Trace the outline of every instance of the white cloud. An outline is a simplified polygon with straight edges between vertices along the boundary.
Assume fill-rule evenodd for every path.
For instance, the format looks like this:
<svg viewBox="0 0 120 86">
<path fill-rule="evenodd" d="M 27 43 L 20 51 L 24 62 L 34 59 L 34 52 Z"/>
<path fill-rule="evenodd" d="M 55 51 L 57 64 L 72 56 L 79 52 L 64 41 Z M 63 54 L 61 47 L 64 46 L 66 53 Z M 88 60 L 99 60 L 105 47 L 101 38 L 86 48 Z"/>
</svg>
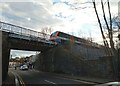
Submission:
<svg viewBox="0 0 120 86">
<path fill-rule="evenodd" d="M 85 3 L 88 2 L 92 1 L 90 0 L 28 0 L 32 2 L 12 2 L 2 3 L 0 10 L 2 13 L 2 15 L 0 15 L 2 20 L 7 22 L 19 25 L 26 27 L 28 27 L 34 30 L 40 31 L 39 29 L 42 27 L 46 26 L 50 26 L 54 28 L 54 31 L 59 30 L 65 32 L 74 32 L 77 37 L 80 30 L 81 31 L 84 33 L 84 36 L 88 36 L 88 33 L 91 32 L 91 33 L 95 39 L 96 40 L 101 40 L 100 32 L 99 27 L 95 13 L 93 8 L 93 4 L 91 3 Z M 114 0 L 114 2 L 109 4 L 111 4 L 111 9 L 112 15 L 116 15 L 118 10 L 117 3 L 118 0 Z M 96 0 L 97 4 L 98 13 L 99 13 L 101 20 L 103 20 L 102 14 L 101 7 L 100 3 Z M 106 16 L 108 16 L 108 10 L 105 6 Z M 97 39 L 95 35 L 98 35 L 99 37 Z M 53 2 L 51 1 L 58 2 L 54 4 L 53 3 Z M 109 0 L 111 1 L 113 0 Z M 88 8 L 85 8 L 86 7 Z M 80 9 L 77 9 L 78 8 Z M 99 32 L 99 35 L 98 34 Z"/>
<path fill-rule="evenodd" d="M 56 24 L 60 22 L 61 21 L 56 18 L 56 20 L 54 16 L 53 18 L 53 15 L 50 14 L 50 10 L 49 12 L 48 9 L 49 7 L 51 10 L 51 8 L 48 2 L 47 3 L 45 3 L 49 5 L 48 6 L 48 7 L 44 5 L 42 4 L 41 6 L 40 3 L 24 2 L 8 2 L 6 3 L 2 3 L 2 5 L 3 5 L 1 9 L 2 9 L 2 20 L 7 22 L 10 23 L 11 23 L 24 26 L 25 27 L 26 27 L 36 30 L 34 29 L 38 30 L 42 27 L 48 25 L 48 26 Z M 5 7 L 6 6 L 8 7 Z M 28 21 L 29 20 L 31 21 Z"/>
<path fill-rule="evenodd" d="M 87 3 L 93 1 L 91 0 L 2 0 L 0 4 L 0 20 L 20 26 L 26 27 L 30 28 L 34 30 L 40 31 L 40 28 L 46 26 L 52 27 L 54 30 L 55 31 L 62 31 L 68 33 L 72 33 L 76 36 L 81 37 L 89 37 L 91 32 L 91 35 L 96 42 L 101 42 L 102 40 L 99 27 L 95 13 L 94 9 L 93 8 L 93 3 Z M 117 15 L 118 7 L 118 1 L 120 0 L 110 0 L 111 9 L 112 15 Z M 100 3 L 99 1 L 101 0 L 96 0 L 97 10 L 102 21 L 103 19 L 102 12 Z M 108 10 L 105 6 L 106 16 L 108 16 Z M 18 55 L 22 55 L 23 54 L 18 52 Z M 15 53 L 17 53 L 16 51 Z M 29 54 L 28 52 L 27 54 Z M 106 4 L 105 5 L 106 7 Z M 103 24 L 103 21 L 102 22 Z M 25 53 L 24 54 L 25 56 Z"/>
<path fill-rule="evenodd" d="M 11 50 L 10 55 L 12 55 L 12 58 L 19 57 L 24 57 L 32 55 L 35 55 L 36 53 L 37 52 L 29 51 L 17 50 Z"/>
</svg>

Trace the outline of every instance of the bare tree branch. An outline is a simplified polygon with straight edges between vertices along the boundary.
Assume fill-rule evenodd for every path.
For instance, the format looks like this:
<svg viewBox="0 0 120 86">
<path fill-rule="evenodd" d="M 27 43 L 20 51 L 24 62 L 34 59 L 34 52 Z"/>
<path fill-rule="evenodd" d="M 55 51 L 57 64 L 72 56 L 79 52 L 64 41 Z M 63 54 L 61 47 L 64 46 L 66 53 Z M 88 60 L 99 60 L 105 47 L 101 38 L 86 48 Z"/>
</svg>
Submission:
<svg viewBox="0 0 120 86">
<path fill-rule="evenodd" d="M 104 8 L 103 0 L 101 0 L 102 9 L 103 13 L 103 17 L 107 28 L 109 40 L 110 40 L 110 47 L 111 45 L 111 39 L 110 30 L 106 17 L 105 13 Z M 111 53 L 112 55 L 112 52 Z"/>
<path fill-rule="evenodd" d="M 91 0 L 93 1 L 93 4 L 95 11 L 98 21 L 101 32 L 104 44 L 106 47 L 106 52 L 109 54 L 111 54 L 108 49 L 109 46 L 104 34 L 102 27 L 102 25 L 100 21 L 96 7 L 96 5 L 95 0 Z"/>
<path fill-rule="evenodd" d="M 114 51 L 115 51 L 113 39 L 112 26 L 112 22 L 110 9 L 110 5 L 109 0 L 107 0 L 108 4 L 109 15 L 110 19 L 110 27 L 109 31 L 110 43 L 111 47 L 114 53 Z"/>
<path fill-rule="evenodd" d="M 103 0 L 101 0 L 102 9 L 103 13 L 103 15 L 106 25 L 108 32 L 109 30 L 109 25 L 108 25 L 105 13 L 104 9 Z"/>
<path fill-rule="evenodd" d="M 41 31 L 43 38 L 47 38 L 47 36 L 51 34 L 53 30 L 51 27 L 43 27 L 42 29 L 41 27 Z"/>
</svg>

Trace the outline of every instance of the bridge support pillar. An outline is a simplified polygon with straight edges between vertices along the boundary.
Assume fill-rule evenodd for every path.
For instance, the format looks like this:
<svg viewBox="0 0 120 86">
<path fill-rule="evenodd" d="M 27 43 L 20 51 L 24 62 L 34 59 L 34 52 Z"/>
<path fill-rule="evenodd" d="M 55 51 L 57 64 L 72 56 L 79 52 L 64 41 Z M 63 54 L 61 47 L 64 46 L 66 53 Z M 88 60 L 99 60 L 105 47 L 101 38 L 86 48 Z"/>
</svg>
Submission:
<svg viewBox="0 0 120 86">
<path fill-rule="evenodd" d="M 10 50 L 9 45 L 8 34 L 3 32 L 2 35 L 2 81 L 3 81 L 7 78 L 8 72 L 9 60 Z"/>
</svg>

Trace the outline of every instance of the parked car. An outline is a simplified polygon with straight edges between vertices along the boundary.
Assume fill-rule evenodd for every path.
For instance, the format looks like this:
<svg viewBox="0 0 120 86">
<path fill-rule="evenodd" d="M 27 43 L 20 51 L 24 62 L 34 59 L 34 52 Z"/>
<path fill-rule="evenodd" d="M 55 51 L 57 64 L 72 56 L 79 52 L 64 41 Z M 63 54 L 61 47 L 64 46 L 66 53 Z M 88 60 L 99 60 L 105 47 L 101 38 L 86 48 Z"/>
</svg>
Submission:
<svg viewBox="0 0 120 86">
<path fill-rule="evenodd" d="M 28 70 L 28 66 L 26 65 L 22 65 L 20 68 L 20 70 Z"/>
</svg>

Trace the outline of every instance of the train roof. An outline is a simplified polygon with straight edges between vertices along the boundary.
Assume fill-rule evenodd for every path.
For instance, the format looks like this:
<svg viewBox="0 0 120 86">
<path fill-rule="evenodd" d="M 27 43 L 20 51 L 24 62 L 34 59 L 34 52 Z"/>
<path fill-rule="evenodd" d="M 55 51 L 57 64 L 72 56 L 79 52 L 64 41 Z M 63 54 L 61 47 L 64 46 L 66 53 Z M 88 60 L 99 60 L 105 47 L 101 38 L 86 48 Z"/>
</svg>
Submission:
<svg viewBox="0 0 120 86">
<path fill-rule="evenodd" d="M 59 31 L 55 31 L 54 33 L 58 32 L 64 34 L 75 37 L 75 38 L 80 39 L 80 40 L 85 42 L 88 43 L 94 43 L 99 45 L 103 47 L 104 46 L 94 42 L 92 42 L 83 38 L 77 37 L 73 35 Z"/>
<path fill-rule="evenodd" d="M 55 33 L 58 32 L 71 36 L 72 36 L 79 39 L 86 41 L 89 41 L 83 38 L 78 37 L 67 33 L 59 31 L 55 31 Z"/>
</svg>

